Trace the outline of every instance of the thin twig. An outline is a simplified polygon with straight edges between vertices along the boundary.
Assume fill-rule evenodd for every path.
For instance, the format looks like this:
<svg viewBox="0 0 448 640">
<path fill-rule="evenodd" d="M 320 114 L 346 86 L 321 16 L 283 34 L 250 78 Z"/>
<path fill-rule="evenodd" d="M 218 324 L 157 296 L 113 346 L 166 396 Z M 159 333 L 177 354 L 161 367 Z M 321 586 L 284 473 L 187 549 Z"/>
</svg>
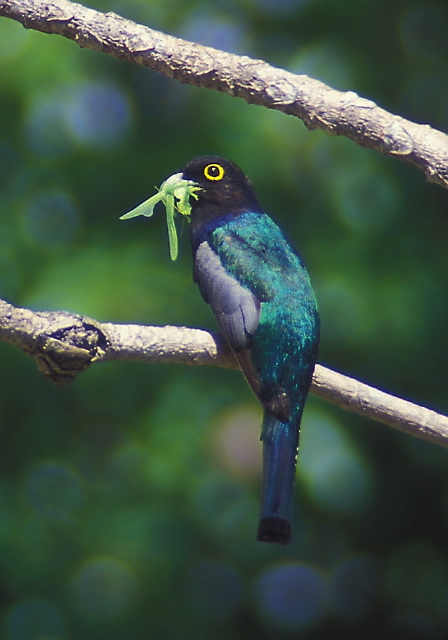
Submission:
<svg viewBox="0 0 448 640">
<path fill-rule="evenodd" d="M 0 340 L 15 344 L 35 359 L 40 371 L 57 384 L 65 384 L 95 362 L 115 360 L 136 360 L 151 363 L 163 362 L 196 365 L 212 365 L 238 369 L 238 364 L 220 337 L 203 330 L 170 326 L 160 327 L 106 323 L 63 311 L 51 312 L 37 312 L 16 307 L 0 299 Z M 320 365 L 316 365 L 310 392 L 345 409 L 373 419 L 428 441 L 448 448 L 448 417 L 383 392 Z"/>
<path fill-rule="evenodd" d="M 242 98 L 248 102 L 262 105 L 301 118 L 308 128 L 319 128 L 331 134 L 346 136 L 361 145 L 401 159 L 423 171 L 429 180 L 448 188 L 448 136 L 428 125 L 414 123 L 378 107 L 373 101 L 360 97 L 354 91 L 341 92 L 305 75 L 297 75 L 271 66 L 263 61 L 227 53 L 167 35 L 138 24 L 112 13 L 103 13 L 66 0 L 0 0 L 0 15 L 19 21 L 27 28 L 63 35 L 81 46 L 146 66 L 182 82 L 219 91 Z"/>
</svg>

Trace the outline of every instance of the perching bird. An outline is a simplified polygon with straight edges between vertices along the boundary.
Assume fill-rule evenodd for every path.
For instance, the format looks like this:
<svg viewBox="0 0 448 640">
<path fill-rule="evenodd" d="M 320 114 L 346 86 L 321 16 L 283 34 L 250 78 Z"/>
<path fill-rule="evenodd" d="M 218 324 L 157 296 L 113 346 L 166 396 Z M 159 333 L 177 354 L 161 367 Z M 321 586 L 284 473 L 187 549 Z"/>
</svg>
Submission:
<svg viewBox="0 0 448 640">
<path fill-rule="evenodd" d="M 214 156 L 193 158 L 182 170 L 182 178 L 194 182 L 199 188 L 190 199 L 191 237 L 194 277 L 204 299 L 210 306 L 220 330 L 232 349 L 248 382 L 263 406 L 264 414 L 261 431 L 263 446 L 263 485 L 258 540 L 270 543 L 287 544 L 291 539 L 292 497 L 301 418 L 316 360 L 319 336 L 319 319 L 315 297 L 307 271 L 298 253 L 279 228 L 259 205 L 251 183 L 238 166 L 229 160 Z"/>
</svg>

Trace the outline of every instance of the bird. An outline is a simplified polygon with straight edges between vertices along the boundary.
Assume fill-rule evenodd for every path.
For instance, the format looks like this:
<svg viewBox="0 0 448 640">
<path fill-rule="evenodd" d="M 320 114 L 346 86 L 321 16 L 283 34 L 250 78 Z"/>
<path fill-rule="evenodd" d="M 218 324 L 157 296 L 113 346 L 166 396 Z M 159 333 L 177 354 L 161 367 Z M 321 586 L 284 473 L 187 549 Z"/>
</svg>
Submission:
<svg viewBox="0 0 448 640">
<path fill-rule="evenodd" d="M 307 269 L 300 255 L 279 227 L 260 205 L 251 182 L 236 163 L 218 156 L 210 155 L 193 158 L 181 170 L 182 179 L 196 186 L 190 197 L 190 235 L 193 263 L 193 280 L 198 286 L 203 299 L 210 307 L 220 331 L 235 356 L 246 379 L 262 406 L 263 414 L 260 437 L 263 450 L 263 474 L 260 516 L 257 541 L 285 545 L 291 542 L 292 505 L 301 419 L 317 356 L 320 330 L 318 307 Z"/>
</svg>

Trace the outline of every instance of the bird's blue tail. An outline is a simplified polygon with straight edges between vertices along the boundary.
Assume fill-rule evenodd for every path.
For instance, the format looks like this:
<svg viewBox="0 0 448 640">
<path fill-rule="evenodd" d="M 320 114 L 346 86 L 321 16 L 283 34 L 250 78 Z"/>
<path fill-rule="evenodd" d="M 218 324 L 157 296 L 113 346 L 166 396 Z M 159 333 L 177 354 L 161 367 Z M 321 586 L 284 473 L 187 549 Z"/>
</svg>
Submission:
<svg viewBox="0 0 448 640">
<path fill-rule="evenodd" d="M 257 539 L 260 541 L 285 545 L 291 541 L 291 523 L 292 499 L 298 443 L 298 425 L 301 419 L 285 422 L 281 422 L 271 414 L 265 412 L 262 427 L 261 437 L 263 444 L 263 483 L 260 520 Z"/>
</svg>

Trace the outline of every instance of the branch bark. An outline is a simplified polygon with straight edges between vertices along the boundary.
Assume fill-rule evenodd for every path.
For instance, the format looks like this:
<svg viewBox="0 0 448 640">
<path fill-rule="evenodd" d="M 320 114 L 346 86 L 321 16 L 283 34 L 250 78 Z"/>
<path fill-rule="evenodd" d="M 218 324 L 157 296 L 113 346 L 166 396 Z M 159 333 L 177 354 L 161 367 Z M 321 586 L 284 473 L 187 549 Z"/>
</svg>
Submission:
<svg viewBox="0 0 448 640">
<path fill-rule="evenodd" d="M 0 299 L 0 340 L 14 344 L 34 358 L 40 371 L 58 385 L 64 385 L 95 362 L 115 360 L 137 360 L 150 363 L 164 362 L 197 365 L 213 365 L 231 368 L 239 368 L 237 362 L 221 337 L 199 329 L 169 326 L 161 327 L 101 323 L 92 319 L 63 311 L 51 312 L 38 312 L 16 307 Z M 383 392 L 320 365 L 316 365 L 311 388 L 311 393 L 344 409 L 366 416 L 412 435 L 448 448 L 448 417 Z"/>
<path fill-rule="evenodd" d="M 182 82 L 219 91 L 243 98 L 247 101 L 299 117 L 310 128 L 319 128 L 330 134 L 346 136 L 360 145 L 374 149 L 384 154 L 397 157 L 423 171 L 429 180 L 448 188 L 448 135 L 425 125 L 414 123 L 380 108 L 372 101 L 359 96 L 353 91 L 341 92 L 305 75 L 297 75 L 271 66 L 263 61 L 227 53 L 176 38 L 135 23 L 112 13 L 105 14 L 66 0 L 0 0 L 0 15 L 19 21 L 26 27 L 48 33 L 56 33 L 73 40 L 80 46 L 103 52 L 148 67 Z"/>
<path fill-rule="evenodd" d="M 419 168 L 433 182 L 448 188 L 448 136 L 426 125 L 417 124 L 390 113 L 352 91 L 340 92 L 304 75 L 296 75 L 273 67 L 263 61 L 230 54 L 172 37 L 132 22 L 112 13 L 105 14 L 65 0 L 0 0 L 0 15 L 19 21 L 27 28 L 62 35 L 85 47 L 146 66 L 182 82 L 223 92 L 301 118 L 309 128 L 319 128 L 331 134 L 346 136 L 359 144 L 399 158 Z M 192 364 L 211 364 L 236 368 L 236 361 L 220 338 L 204 331 L 178 327 L 150 327 L 104 323 L 66 312 L 35 312 L 0 301 L 0 340 L 13 343 L 34 357 L 40 370 L 57 384 L 64 384 L 95 362 L 117 359 Z M 380 391 L 317 364 L 313 379 L 311 392 L 344 408 L 369 417 L 429 441 L 448 447 L 448 418 Z"/>
</svg>

